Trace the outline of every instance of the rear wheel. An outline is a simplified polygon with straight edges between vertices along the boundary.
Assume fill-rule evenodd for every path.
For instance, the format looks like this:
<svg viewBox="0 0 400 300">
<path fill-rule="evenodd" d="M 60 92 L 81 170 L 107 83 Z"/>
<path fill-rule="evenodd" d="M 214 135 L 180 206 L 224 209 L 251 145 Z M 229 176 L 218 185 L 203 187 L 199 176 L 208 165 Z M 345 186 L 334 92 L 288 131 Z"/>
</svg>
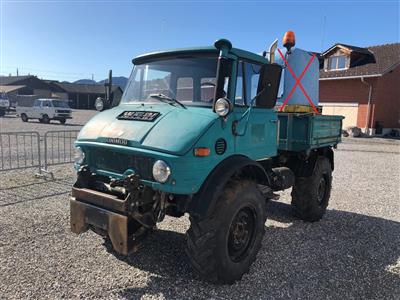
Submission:
<svg viewBox="0 0 400 300">
<path fill-rule="evenodd" d="M 50 119 L 48 115 L 46 114 L 44 114 L 41 119 L 41 122 L 47 124 L 51 123 L 50 122 Z"/>
<path fill-rule="evenodd" d="M 0 117 L 1 117 L 5 116 L 6 112 L 5 110 L 0 110 Z"/>
<path fill-rule="evenodd" d="M 21 115 L 21 119 L 23 122 L 27 122 L 28 120 L 28 118 L 26 114 L 24 113 L 22 114 Z"/>
<path fill-rule="evenodd" d="M 241 181 L 232 181 L 228 183 L 217 199 L 217 203 L 213 211 L 203 218 L 190 217 L 191 225 L 187 233 L 187 246 L 186 251 L 195 270 L 206 280 L 214 282 L 227 283 L 232 283 L 237 280 L 241 279 L 242 275 L 248 272 L 251 264 L 253 263 L 260 248 L 265 229 L 265 200 L 257 188 L 256 183 L 246 180 Z"/>
<path fill-rule="evenodd" d="M 292 191 L 292 203 L 296 216 L 306 221 L 314 222 L 320 220 L 325 213 L 328 205 L 332 186 L 332 172 L 331 165 L 328 158 L 320 156 L 317 160 L 313 173 L 310 177 L 302 177 L 296 178 L 296 181 Z"/>
<path fill-rule="evenodd" d="M 66 119 L 61 119 L 59 120 L 61 124 L 65 124 L 66 123 Z"/>
</svg>

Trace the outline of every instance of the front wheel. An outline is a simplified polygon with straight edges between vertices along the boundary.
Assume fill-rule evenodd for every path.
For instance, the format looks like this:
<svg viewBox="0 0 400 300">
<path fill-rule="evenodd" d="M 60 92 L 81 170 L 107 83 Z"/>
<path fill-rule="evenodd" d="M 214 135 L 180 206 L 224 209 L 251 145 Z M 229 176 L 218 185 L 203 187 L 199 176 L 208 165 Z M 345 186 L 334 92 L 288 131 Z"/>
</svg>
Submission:
<svg viewBox="0 0 400 300">
<path fill-rule="evenodd" d="M 253 263 L 260 248 L 265 229 L 265 223 L 266 219 L 265 210 L 265 200 L 254 182 L 246 180 L 241 181 L 230 181 L 218 197 L 216 207 L 205 217 L 201 219 L 190 216 L 191 225 L 187 233 L 187 246 L 186 251 L 194 268 L 204 279 L 212 282 L 227 283 L 232 283 L 237 280 L 241 279 L 242 275 L 248 272 L 251 264 Z"/>
<path fill-rule="evenodd" d="M 48 115 L 46 114 L 44 114 L 41 119 L 41 122 L 47 124 L 51 123 L 50 122 L 50 119 Z"/>
<path fill-rule="evenodd" d="M 28 118 L 26 114 L 24 113 L 22 114 L 21 115 L 21 119 L 23 122 L 27 122 L 28 120 Z"/>
<path fill-rule="evenodd" d="M 302 177 L 296 178 L 296 181 L 292 191 L 292 204 L 296 216 L 303 220 L 313 222 L 318 221 L 322 218 L 326 211 L 329 201 L 332 185 L 332 170 L 330 162 L 328 158 L 320 156 L 316 162 L 313 173 L 310 177 Z"/>
<path fill-rule="evenodd" d="M 61 119 L 59 120 L 60 124 L 65 124 L 66 123 L 66 119 Z"/>
</svg>

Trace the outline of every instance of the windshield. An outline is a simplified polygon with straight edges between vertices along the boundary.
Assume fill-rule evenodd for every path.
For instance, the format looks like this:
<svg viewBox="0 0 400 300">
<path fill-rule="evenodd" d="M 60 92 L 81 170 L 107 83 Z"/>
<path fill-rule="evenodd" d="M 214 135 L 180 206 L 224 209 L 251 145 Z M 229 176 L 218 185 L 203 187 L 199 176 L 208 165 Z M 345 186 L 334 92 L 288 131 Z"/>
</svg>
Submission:
<svg viewBox="0 0 400 300">
<path fill-rule="evenodd" d="M 69 108 L 68 104 L 64 101 L 58 100 L 53 100 L 52 102 L 54 107 L 65 108 Z"/>
<path fill-rule="evenodd" d="M 216 81 L 217 63 L 217 57 L 184 57 L 182 58 L 176 58 L 160 60 L 138 65 L 135 65 L 122 98 L 121 103 L 146 102 L 159 102 L 153 95 L 158 94 L 175 99 L 186 105 L 204 105 L 211 106 L 213 101 Z M 227 89 L 228 83 L 228 78 L 225 79 L 225 86 Z"/>
</svg>

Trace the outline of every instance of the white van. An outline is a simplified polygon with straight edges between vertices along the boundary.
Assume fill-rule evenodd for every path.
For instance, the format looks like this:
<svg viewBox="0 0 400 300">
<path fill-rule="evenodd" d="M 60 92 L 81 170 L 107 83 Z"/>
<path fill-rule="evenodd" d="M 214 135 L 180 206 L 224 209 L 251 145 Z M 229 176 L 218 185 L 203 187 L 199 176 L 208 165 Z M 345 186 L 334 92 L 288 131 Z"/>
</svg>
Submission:
<svg viewBox="0 0 400 300">
<path fill-rule="evenodd" d="M 16 111 L 21 118 L 23 122 L 27 122 L 30 119 L 38 119 L 42 123 L 48 124 L 52 120 L 58 120 L 61 124 L 65 124 L 67 119 L 72 119 L 71 109 L 65 100 L 53 99 L 37 99 L 33 102 L 33 106 L 17 106 Z"/>
</svg>

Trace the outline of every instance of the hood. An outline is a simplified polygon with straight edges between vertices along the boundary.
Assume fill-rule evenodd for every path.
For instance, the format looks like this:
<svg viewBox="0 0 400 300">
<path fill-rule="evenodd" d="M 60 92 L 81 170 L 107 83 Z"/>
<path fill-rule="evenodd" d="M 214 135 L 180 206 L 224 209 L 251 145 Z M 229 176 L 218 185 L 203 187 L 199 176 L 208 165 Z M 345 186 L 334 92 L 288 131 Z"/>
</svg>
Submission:
<svg viewBox="0 0 400 300">
<path fill-rule="evenodd" d="M 88 122 L 81 130 L 78 137 L 78 141 L 83 141 L 112 142 L 112 139 L 118 139 L 127 141 L 127 146 L 139 148 L 144 148 L 178 155 L 182 155 L 189 151 L 194 144 L 200 137 L 213 123 L 219 117 L 213 113 L 211 107 L 191 107 L 187 106 L 187 109 L 162 103 L 149 103 L 147 104 L 131 104 L 121 105 L 109 110 L 99 113 Z M 134 112 L 151 112 L 154 117 L 146 118 L 130 118 Z"/>
</svg>

